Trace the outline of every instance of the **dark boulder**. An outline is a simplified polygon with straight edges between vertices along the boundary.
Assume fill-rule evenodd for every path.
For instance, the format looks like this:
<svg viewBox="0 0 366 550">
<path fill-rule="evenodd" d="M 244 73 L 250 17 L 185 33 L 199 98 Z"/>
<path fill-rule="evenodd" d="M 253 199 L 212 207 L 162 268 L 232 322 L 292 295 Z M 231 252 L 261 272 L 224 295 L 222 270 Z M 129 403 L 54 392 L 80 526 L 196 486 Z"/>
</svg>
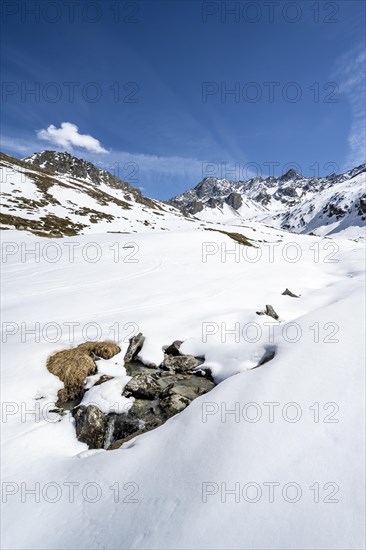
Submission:
<svg viewBox="0 0 366 550">
<path fill-rule="evenodd" d="M 93 405 L 86 406 L 80 406 L 73 410 L 73 415 L 75 420 L 76 434 L 78 440 L 87 444 L 91 448 L 97 449 L 104 448 L 104 444 L 107 425 L 107 415 L 100 410 L 97 406 Z"/>
<path fill-rule="evenodd" d="M 165 350 L 163 347 L 165 355 L 179 356 L 180 354 L 180 348 L 183 342 L 184 341 L 176 340 L 171 345 L 166 347 Z"/>
<path fill-rule="evenodd" d="M 299 296 L 293 293 L 287 288 L 286 288 L 284 292 L 283 291 L 282 295 L 285 295 L 296 298 L 299 298 Z"/>
<path fill-rule="evenodd" d="M 138 334 L 131 338 L 130 341 L 129 346 L 126 353 L 124 358 L 125 362 L 129 362 L 133 360 L 138 354 L 141 351 L 145 338 L 142 333 L 138 333 Z"/>
</svg>

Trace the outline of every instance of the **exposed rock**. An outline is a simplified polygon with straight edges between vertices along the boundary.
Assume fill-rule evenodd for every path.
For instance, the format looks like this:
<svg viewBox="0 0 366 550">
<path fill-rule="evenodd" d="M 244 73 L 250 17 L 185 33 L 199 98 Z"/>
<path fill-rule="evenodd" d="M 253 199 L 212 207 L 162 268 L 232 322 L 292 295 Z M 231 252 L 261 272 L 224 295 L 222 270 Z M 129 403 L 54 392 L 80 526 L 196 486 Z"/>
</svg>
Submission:
<svg viewBox="0 0 366 550">
<path fill-rule="evenodd" d="M 127 374 L 128 375 L 133 377 L 137 375 L 138 374 L 143 374 L 143 373 L 151 375 L 153 373 L 151 372 L 156 372 L 156 367 L 147 366 L 142 363 L 142 362 L 138 360 L 136 360 L 129 362 L 125 363 L 125 367 Z"/>
<path fill-rule="evenodd" d="M 278 314 L 275 312 L 274 308 L 270 305 L 266 305 L 265 308 L 265 310 L 259 311 L 256 312 L 257 315 L 267 315 L 275 319 L 276 320 L 280 319 L 279 318 Z"/>
<path fill-rule="evenodd" d="M 203 210 L 203 205 L 201 201 L 193 201 L 189 208 L 189 211 L 187 211 L 193 215 Z"/>
<path fill-rule="evenodd" d="M 179 356 L 167 355 L 164 358 L 162 365 L 162 369 L 170 370 L 176 372 L 188 372 L 194 370 L 198 366 L 198 362 L 196 358 L 190 355 Z"/>
<path fill-rule="evenodd" d="M 142 333 L 138 333 L 138 334 L 131 338 L 130 341 L 129 346 L 124 358 L 125 362 L 130 362 L 135 359 L 139 352 L 141 351 L 145 338 Z"/>
<path fill-rule="evenodd" d="M 67 401 L 64 408 L 55 410 L 59 415 L 64 414 L 64 409 L 73 407 L 72 411 L 75 421 L 77 439 L 95 449 L 115 449 L 135 436 L 156 428 L 183 410 L 195 399 L 211 390 L 215 386 L 210 369 L 197 368 L 201 361 L 190 355 L 179 354 L 182 341 L 177 340 L 165 348 L 164 360 L 161 367 L 151 366 L 147 367 L 141 361 L 134 359 L 141 349 L 144 342 L 144 336 L 140 333 L 131 339 L 127 350 L 125 367 L 128 374 L 132 377 L 123 390 L 124 397 L 133 397 L 133 402 L 129 410 L 119 413 L 104 413 L 95 405 L 80 405 L 80 400 L 85 390 L 84 385 L 86 377 L 97 372 L 93 357 L 102 357 L 108 359 L 121 350 L 114 342 L 86 342 L 74 349 L 61 351 L 49 358 L 47 366 L 53 372 L 64 379 L 65 387 L 62 391 L 61 397 Z M 100 385 L 114 378 L 103 374 L 94 385 Z"/>
<path fill-rule="evenodd" d="M 282 295 L 287 295 L 291 297 L 298 298 L 299 298 L 299 296 L 293 293 L 287 288 L 286 288 L 284 292 L 283 291 Z"/>
<path fill-rule="evenodd" d="M 108 426 L 105 442 L 105 448 L 116 449 L 132 438 L 162 425 L 165 421 L 186 408 L 195 398 L 208 392 L 215 386 L 210 371 L 202 369 L 194 370 L 200 362 L 195 357 L 188 355 L 178 355 L 182 341 L 176 341 L 169 346 L 165 347 L 165 354 L 163 364 L 159 367 L 147 367 L 137 360 L 125 364 L 127 373 L 133 377 L 124 388 L 123 395 L 127 397 L 134 397 L 135 401 L 127 413 L 109 415 Z"/>
<path fill-rule="evenodd" d="M 157 376 L 152 374 L 138 374 L 131 379 L 125 387 L 123 394 L 127 397 L 134 396 L 132 397 L 143 399 L 154 399 L 158 393 L 161 388 L 157 382 Z"/>
<path fill-rule="evenodd" d="M 291 180 L 295 180 L 296 181 L 301 179 L 303 177 L 294 169 L 289 169 L 286 173 L 282 175 L 279 179 L 280 182 L 286 182 Z"/>
<path fill-rule="evenodd" d="M 109 419 L 110 437 L 107 446 L 106 444 L 107 449 L 113 441 L 120 439 L 122 440 L 130 436 L 140 430 L 145 428 L 144 423 L 135 415 L 129 411 L 128 413 L 118 414 L 112 414 Z"/>
<path fill-rule="evenodd" d="M 164 349 L 164 353 L 167 355 L 179 356 L 180 354 L 180 348 L 183 342 L 184 341 L 176 340 L 169 346 Z"/>
<path fill-rule="evenodd" d="M 279 318 L 278 314 L 275 312 L 274 308 L 270 305 L 266 305 L 265 314 L 275 319 L 276 320 L 280 319 Z"/>
<path fill-rule="evenodd" d="M 242 196 L 241 194 L 236 192 L 232 192 L 226 197 L 225 202 L 231 206 L 234 210 L 237 210 L 242 206 L 243 202 Z"/>
<path fill-rule="evenodd" d="M 107 450 L 114 450 L 119 449 L 122 445 L 123 444 L 145 432 L 146 431 L 142 429 L 135 432 L 124 438 L 118 439 L 117 439 L 111 443 L 110 444 L 107 448 Z"/>
<path fill-rule="evenodd" d="M 160 404 L 166 417 L 170 418 L 183 410 L 190 404 L 191 400 L 181 395 L 173 393 L 169 395 L 160 402 Z"/>
<path fill-rule="evenodd" d="M 335 217 L 337 220 L 341 218 L 347 213 L 347 209 L 346 208 L 342 208 L 333 203 L 329 203 L 326 208 L 322 209 L 324 213 L 327 213 L 328 217 Z"/>
<path fill-rule="evenodd" d="M 211 208 L 222 207 L 223 205 L 223 201 L 220 199 L 216 199 L 212 197 L 206 201 L 205 205 Z"/>
<path fill-rule="evenodd" d="M 246 206 L 245 218 L 251 212 L 249 216 L 255 218 L 263 212 L 263 206 L 269 208 L 267 224 L 298 233 L 304 233 L 325 227 L 328 233 L 334 233 L 336 228 L 343 228 L 349 226 L 360 226 L 359 221 L 348 215 L 354 213 L 364 222 L 366 218 L 366 201 L 363 178 L 355 178 L 366 172 L 366 163 L 342 174 L 333 174 L 323 177 L 304 177 L 294 169 L 290 169 L 280 177 L 271 176 L 265 179 L 259 177 L 243 180 L 230 180 L 225 178 L 213 177 L 204 178 L 196 187 L 189 189 L 182 194 L 173 198 L 168 202 L 178 208 L 183 212 L 193 212 L 195 208 L 195 203 L 199 201 L 200 207 L 206 214 L 205 221 L 217 222 L 216 215 L 212 216 L 210 210 L 221 208 L 224 203 L 228 204 L 239 212 L 241 200 Z M 339 223 L 343 219 L 346 223 L 332 228 L 328 216 Z M 354 186 L 340 187 L 339 185 L 354 178 Z M 313 209 L 313 216 L 307 215 L 309 208 Z"/>
<path fill-rule="evenodd" d="M 97 406 L 93 405 L 86 406 L 80 406 L 73 410 L 73 415 L 75 420 L 76 434 L 78 440 L 87 444 L 90 448 L 99 449 L 104 447 L 105 436 L 108 422 L 107 417 Z"/>
<path fill-rule="evenodd" d="M 260 191 L 254 198 L 255 201 L 260 203 L 265 206 L 269 203 L 271 199 L 271 195 L 269 195 L 266 191 L 262 190 L 264 191 Z"/>
<path fill-rule="evenodd" d="M 180 384 L 178 383 L 167 390 L 168 395 L 179 395 L 186 398 L 190 401 L 194 400 L 197 396 L 204 394 L 207 390 L 200 389 L 198 386 L 194 386 L 188 385 L 182 383 Z"/>
<path fill-rule="evenodd" d="M 277 192 L 280 195 L 278 196 L 284 195 L 288 197 L 292 197 L 295 198 L 298 196 L 295 188 L 291 187 L 280 187 Z"/>
</svg>

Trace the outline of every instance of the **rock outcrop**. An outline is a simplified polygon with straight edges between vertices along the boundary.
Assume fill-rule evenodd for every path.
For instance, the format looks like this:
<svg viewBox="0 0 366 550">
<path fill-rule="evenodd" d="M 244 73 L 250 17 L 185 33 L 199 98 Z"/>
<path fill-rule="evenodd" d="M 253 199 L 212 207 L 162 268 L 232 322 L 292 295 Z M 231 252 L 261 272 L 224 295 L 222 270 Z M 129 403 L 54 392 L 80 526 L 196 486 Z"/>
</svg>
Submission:
<svg viewBox="0 0 366 550">
<path fill-rule="evenodd" d="M 133 398 L 133 403 L 129 408 L 120 413 L 113 412 L 109 413 L 102 412 L 97 406 L 93 405 L 86 406 L 80 405 L 74 408 L 72 412 L 75 419 L 76 434 L 79 441 L 86 443 L 91 448 L 115 449 L 133 437 L 153 429 L 163 424 L 168 419 L 184 410 L 193 400 L 209 391 L 215 386 L 210 371 L 199 368 L 200 360 L 190 355 L 184 355 L 179 352 L 182 341 L 175 341 L 170 345 L 164 347 L 164 359 L 160 367 L 151 365 L 146 366 L 136 358 L 144 343 L 144 336 L 140 333 L 131 339 L 125 357 L 125 367 L 128 375 L 132 377 L 123 390 L 122 395 L 127 398 Z M 111 377 L 101 377 L 97 383 L 102 384 Z"/>
</svg>

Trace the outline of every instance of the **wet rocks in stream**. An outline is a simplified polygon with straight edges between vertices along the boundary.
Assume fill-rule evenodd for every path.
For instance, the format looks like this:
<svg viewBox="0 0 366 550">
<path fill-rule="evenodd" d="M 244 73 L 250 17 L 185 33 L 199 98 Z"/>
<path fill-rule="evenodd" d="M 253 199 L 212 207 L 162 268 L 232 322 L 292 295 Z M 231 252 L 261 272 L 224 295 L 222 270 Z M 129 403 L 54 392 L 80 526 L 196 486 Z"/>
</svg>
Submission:
<svg viewBox="0 0 366 550">
<path fill-rule="evenodd" d="M 163 424 L 170 418 L 184 410 L 194 399 L 208 392 L 215 386 L 210 371 L 198 368 L 203 361 L 190 355 L 185 355 L 180 352 L 181 341 L 175 341 L 169 346 L 164 347 L 164 359 L 160 367 L 151 365 L 147 366 L 136 358 L 144 343 L 144 337 L 141 333 L 131 339 L 125 358 L 125 367 L 128 375 L 132 377 L 123 390 L 122 395 L 127 398 L 133 398 L 133 403 L 126 410 L 116 413 L 105 414 L 94 405 L 84 406 L 78 406 L 72 410 L 75 420 L 76 434 L 79 441 L 87 443 L 90 448 L 116 449 L 133 437 L 140 434 L 151 430 Z"/>
</svg>

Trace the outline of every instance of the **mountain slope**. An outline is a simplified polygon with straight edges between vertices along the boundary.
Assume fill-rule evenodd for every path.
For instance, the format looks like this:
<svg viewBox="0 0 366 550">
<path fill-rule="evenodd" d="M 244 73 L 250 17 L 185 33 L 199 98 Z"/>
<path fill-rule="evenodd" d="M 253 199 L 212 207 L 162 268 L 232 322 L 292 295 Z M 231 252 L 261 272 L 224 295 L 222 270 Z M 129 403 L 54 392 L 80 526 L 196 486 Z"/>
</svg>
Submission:
<svg viewBox="0 0 366 550">
<path fill-rule="evenodd" d="M 2 204 L 0 221 L 3 229 L 11 227 L 30 231 L 35 234 L 42 236 L 50 235 L 55 237 L 76 235 L 81 233 L 114 231 L 131 232 L 146 229 L 167 229 L 166 224 L 188 223 L 177 209 L 161 202 L 144 197 L 140 191 L 106 171 L 100 170 L 86 161 L 73 157 L 67 153 L 59 153 L 52 151 L 43 151 L 21 161 L 0 152 L 0 173 Z"/>
<path fill-rule="evenodd" d="M 305 178 L 294 170 L 290 170 L 279 178 L 271 177 L 264 179 L 259 177 L 245 181 L 235 181 L 213 178 L 205 178 L 193 189 L 171 199 L 169 203 L 179 208 L 183 213 L 194 215 L 200 219 L 219 221 L 223 223 L 232 222 L 237 218 L 254 219 L 284 229 L 299 233 L 313 232 L 320 235 L 332 234 L 347 231 L 350 236 L 357 236 L 363 233 L 366 219 L 366 163 L 343 174 L 319 178 Z"/>
</svg>

